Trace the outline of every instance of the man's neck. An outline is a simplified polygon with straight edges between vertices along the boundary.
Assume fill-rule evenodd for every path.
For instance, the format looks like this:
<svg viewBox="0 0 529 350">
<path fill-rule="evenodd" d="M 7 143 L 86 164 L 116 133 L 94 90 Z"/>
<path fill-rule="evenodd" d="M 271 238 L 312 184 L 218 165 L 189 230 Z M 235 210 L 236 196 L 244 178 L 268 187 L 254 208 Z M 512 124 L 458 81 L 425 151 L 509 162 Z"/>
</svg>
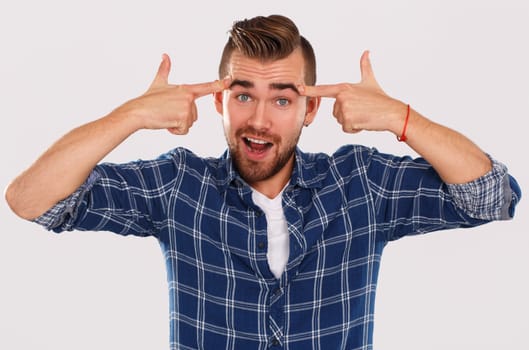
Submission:
<svg viewBox="0 0 529 350">
<path fill-rule="evenodd" d="M 252 188 L 271 199 L 275 198 L 285 187 L 289 182 L 293 172 L 295 157 L 293 156 L 291 160 L 278 172 L 271 177 L 261 181 L 257 181 L 249 184 Z"/>
</svg>

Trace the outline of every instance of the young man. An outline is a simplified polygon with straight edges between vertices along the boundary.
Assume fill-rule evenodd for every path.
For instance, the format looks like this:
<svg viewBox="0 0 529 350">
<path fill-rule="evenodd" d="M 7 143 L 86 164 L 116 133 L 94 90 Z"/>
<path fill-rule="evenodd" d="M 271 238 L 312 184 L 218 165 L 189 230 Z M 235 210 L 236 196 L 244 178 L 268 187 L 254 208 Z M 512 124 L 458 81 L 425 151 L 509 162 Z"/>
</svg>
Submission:
<svg viewBox="0 0 529 350">
<path fill-rule="evenodd" d="M 106 230 L 125 235 L 155 236 L 159 240 L 167 263 L 171 316 L 171 349 L 264 349 L 269 347 L 295 349 L 371 349 L 375 290 L 381 254 L 387 242 L 409 235 L 459 227 L 469 227 L 512 217 L 521 193 L 516 181 L 508 175 L 505 166 L 490 158 L 463 135 L 428 120 L 407 105 L 386 95 L 375 80 L 367 52 L 361 58 L 361 83 L 315 86 L 315 58 L 311 47 L 288 17 L 270 16 L 235 22 L 219 66 L 219 82 L 177 86 L 168 84 L 170 61 L 165 54 L 153 83 L 145 94 L 124 104 L 105 117 L 75 129 L 58 141 L 8 187 L 6 197 L 13 210 L 23 218 L 33 220 L 56 232 L 67 230 Z M 120 164 L 98 164 L 102 158 L 138 129 L 167 129 L 176 134 L 185 134 L 197 118 L 195 99 L 213 92 L 217 110 L 222 115 L 228 150 L 221 158 L 201 158 L 180 147 L 154 160 Z M 313 121 L 322 97 L 335 98 L 334 115 L 347 133 L 369 130 L 392 132 L 422 156 L 418 159 L 388 155 L 357 145 L 343 146 L 332 155 L 304 153 L 296 147 L 302 128 Z"/>
</svg>

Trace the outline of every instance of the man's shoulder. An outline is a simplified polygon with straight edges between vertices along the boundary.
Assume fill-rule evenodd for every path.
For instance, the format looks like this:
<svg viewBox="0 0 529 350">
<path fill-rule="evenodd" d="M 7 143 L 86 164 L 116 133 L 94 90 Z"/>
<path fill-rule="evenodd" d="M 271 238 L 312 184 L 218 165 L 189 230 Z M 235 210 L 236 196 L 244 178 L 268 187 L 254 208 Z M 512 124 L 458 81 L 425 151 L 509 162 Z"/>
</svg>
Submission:
<svg viewBox="0 0 529 350">
<path fill-rule="evenodd" d="M 331 179 L 337 176 L 342 177 L 352 173 L 365 165 L 368 159 L 375 150 L 365 146 L 352 144 L 342 146 L 334 152 L 330 154 L 324 153 L 316 153 L 304 152 L 298 149 L 297 152 L 297 166 L 295 170 L 300 177 L 300 181 L 307 184 L 320 182 L 326 179 Z"/>
<path fill-rule="evenodd" d="M 297 153 L 299 158 L 301 162 L 307 165 L 315 163 L 337 163 L 345 161 L 345 160 L 360 157 L 364 157 L 368 156 L 377 150 L 366 146 L 354 144 L 340 146 L 337 150 L 330 154 L 321 152 L 317 153 L 305 152 L 298 149 Z"/>
<path fill-rule="evenodd" d="M 177 165 L 182 165 L 192 167 L 211 167 L 211 166 L 215 167 L 222 166 L 227 160 L 226 153 L 216 157 L 210 156 L 203 156 L 196 153 L 195 152 L 184 147 L 176 147 L 160 155 L 156 158 L 152 160 L 145 162 L 147 163 L 158 164 L 169 163 L 173 163 Z"/>
<path fill-rule="evenodd" d="M 177 147 L 161 154 L 159 156 L 149 159 L 139 159 L 123 163 L 113 163 L 109 162 L 101 163 L 94 169 L 96 173 L 104 177 L 110 177 L 116 173 L 124 174 L 131 173 L 142 173 L 147 174 L 151 173 L 158 174 L 173 174 L 177 172 L 203 172 L 208 169 L 213 169 L 226 168 L 226 156 L 222 155 L 219 157 L 207 157 L 201 156 L 186 148 L 182 147 Z"/>
</svg>

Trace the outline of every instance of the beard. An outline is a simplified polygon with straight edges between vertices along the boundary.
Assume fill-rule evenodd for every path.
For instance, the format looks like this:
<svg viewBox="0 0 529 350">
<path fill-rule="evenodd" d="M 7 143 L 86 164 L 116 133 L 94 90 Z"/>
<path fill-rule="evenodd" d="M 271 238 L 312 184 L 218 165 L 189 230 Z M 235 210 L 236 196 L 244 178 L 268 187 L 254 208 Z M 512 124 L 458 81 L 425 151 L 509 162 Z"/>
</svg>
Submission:
<svg viewBox="0 0 529 350">
<path fill-rule="evenodd" d="M 282 145 L 280 136 L 272 135 L 260 132 L 250 127 L 247 128 L 240 129 L 236 132 L 234 142 L 230 143 L 227 136 L 229 150 L 232 157 L 234 166 L 242 178 L 249 184 L 269 179 L 283 169 L 293 156 L 301 133 L 301 131 L 293 138 L 287 141 L 285 145 Z M 269 140 L 272 140 L 274 149 L 273 159 L 266 161 L 255 161 L 245 158 L 243 148 L 247 146 L 241 144 L 242 135 L 246 133 Z"/>
</svg>

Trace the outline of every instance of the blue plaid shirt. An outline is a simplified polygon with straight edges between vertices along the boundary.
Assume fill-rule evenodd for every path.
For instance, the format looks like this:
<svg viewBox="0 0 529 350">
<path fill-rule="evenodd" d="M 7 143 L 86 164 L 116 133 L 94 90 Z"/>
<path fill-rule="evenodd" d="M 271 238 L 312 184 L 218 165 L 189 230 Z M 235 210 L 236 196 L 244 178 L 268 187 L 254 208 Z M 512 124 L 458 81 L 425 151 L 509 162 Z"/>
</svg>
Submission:
<svg viewBox="0 0 529 350">
<path fill-rule="evenodd" d="M 252 202 L 251 189 L 235 170 L 228 152 L 220 158 L 201 158 L 184 149 L 176 149 L 155 160 L 120 164 L 101 164 L 95 168 L 85 183 L 74 193 L 35 221 L 59 233 L 64 230 L 106 230 L 125 235 L 154 236 L 159 240 L 167 266 L 170 305 L 170 333 L 171 349 L 372 349 L 375 292 L 382 251 L 388 242 L 407 235 L 460 227 L 471 227 L 493 220 L 511 218 L 521 193 L 518 186 L 502 164 L 493 160 L 493 170 L 475 181 L 461 185 L 445 185 L 429 164 L 422 159 L 390 156 L 362 146 L 345 146 L 332 155 L 303 153 L 297 148 L 295 166 L 291 179 L 281 198 L 290 236 L 290 253 L 285 273 L 276 280 L 267 263 L 267 225 L 264 213 Z"/>
</svg>

